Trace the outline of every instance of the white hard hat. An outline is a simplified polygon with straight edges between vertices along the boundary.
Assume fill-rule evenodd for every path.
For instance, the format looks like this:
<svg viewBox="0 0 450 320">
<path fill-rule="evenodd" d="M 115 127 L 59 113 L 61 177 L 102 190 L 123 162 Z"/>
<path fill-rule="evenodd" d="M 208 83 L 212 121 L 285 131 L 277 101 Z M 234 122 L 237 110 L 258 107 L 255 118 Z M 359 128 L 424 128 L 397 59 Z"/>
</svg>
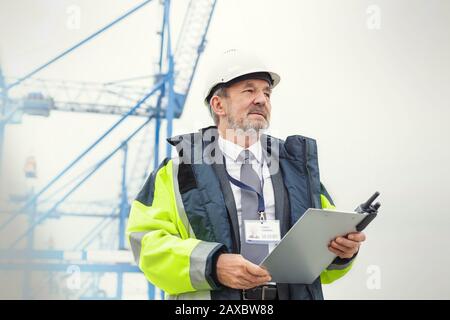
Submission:
<svg viewBox="0 0 450 320">
<path fill-rule="evenodd" d="M 254 56 L 235 49 L 231 49 L 226 51 L 220 56 L 220 60 L 212 67 L 207 78 L 206 86 L 204 96 L 204 104 L 209 107 L 209 103 L 211 98 L 211 94 L 217 89 L 220 84 L 225 84 L 237 78 L 244 76 L 249 75 L 249 78 L 260 78 L 262 74 L 267 76 L 263 79 L 270 81 L 274 88 L 280 81 L 280 76 L 276 73 L 268 70 L 264 64 Z"/>
</svg>

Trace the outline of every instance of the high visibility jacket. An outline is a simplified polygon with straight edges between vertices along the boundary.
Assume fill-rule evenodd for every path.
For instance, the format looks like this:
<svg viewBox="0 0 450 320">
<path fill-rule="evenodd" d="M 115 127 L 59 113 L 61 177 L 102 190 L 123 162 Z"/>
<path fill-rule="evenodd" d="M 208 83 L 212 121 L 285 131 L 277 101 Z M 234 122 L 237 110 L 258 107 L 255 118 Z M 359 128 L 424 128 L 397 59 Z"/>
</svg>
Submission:
<svg viewBox="0 0 450 320">
<path fill-rule="evenodd" d="M 194 133 L 171 138 L 167 140 L 177 148 L 178 156 L 171 159 L 165 159 L 156 170 L 152 172 L 137 197 L 132 203 L 127 229 L 127 234 L 136 262 L 149 281 L 164 291 L 167 299 L 241 299 L 241 291 L 223 286 L 214 277 L 214 259 L 221 252 L 240 253 L 239 228 L 236 207 L 230 184 L 226 175 L 221 153 L 217 146 L 218 132 L 216 127 L 208 127 Z M 282 237 L 308 208 L 334 208 L 333 201 L 320 181 L 316 143 L 313 139 L 297 135 L 288 137 L 285 141 L 263 134 L 261 141 L 271 175 L 275 201 L 275 217 L 280 220 Z M 321 284 L 331 283 L 346 274 L 353 264 L 353 259 L 342 259 L 336 258 L 312 284 L 277 284 L 280 299 L 323 299 Z"/>
</svg>

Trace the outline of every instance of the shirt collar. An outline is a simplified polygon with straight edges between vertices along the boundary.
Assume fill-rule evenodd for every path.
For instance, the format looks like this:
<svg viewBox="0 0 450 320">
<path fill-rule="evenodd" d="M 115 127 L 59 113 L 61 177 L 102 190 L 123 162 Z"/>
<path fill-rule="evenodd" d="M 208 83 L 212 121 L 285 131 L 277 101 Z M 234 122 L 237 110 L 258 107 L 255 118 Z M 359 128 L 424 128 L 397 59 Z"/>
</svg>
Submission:
<svg viewBox="0 0 450 320">
<path fill-rule="evenodd" d="M 241 146 L 223 138 L 220 134 L 218 142 L 219 147 L 223 154 L 230 158 L 236 163 L 240 154 L 245 148 L 241 147 Z M 261 163 L 262 158 L 262 154 L 261 143 L 259 139 L 258 141 L 251 145 L 248 149 L 255 157 L 258 163 Z"/>
</svg>

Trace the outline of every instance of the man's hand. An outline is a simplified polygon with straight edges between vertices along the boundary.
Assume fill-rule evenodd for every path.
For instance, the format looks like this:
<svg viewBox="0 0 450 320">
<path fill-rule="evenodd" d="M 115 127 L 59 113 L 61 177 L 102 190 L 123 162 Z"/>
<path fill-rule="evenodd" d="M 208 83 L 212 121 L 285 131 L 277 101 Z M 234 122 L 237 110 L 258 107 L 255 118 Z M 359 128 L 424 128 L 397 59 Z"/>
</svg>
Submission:
<svg viewBox="0 0 450 320">
<path fill-rule="evenodd" d="M 218 257 L 216 268 L 218 280 L 224 285 L 236 289 L 249 289 L 263 284 L 271 280 L 271 277 L 268 271 L 253 263 L 245 259 L 242 255 L 236 254 L 222 254 Z"/>
<path fill-rule="evenodd" d="M 334 253 L 338 256 L 343 259 L 348 258 L 352 258 L 359 250 L 361 243 L 366 240 L 365 234 L 361 232 L 357 232 L 353 233 L 349 233 L 344 237 L 338 237 L 330 243 L 329 247 L 328 247 L 330 251 Z"/>
</svg>

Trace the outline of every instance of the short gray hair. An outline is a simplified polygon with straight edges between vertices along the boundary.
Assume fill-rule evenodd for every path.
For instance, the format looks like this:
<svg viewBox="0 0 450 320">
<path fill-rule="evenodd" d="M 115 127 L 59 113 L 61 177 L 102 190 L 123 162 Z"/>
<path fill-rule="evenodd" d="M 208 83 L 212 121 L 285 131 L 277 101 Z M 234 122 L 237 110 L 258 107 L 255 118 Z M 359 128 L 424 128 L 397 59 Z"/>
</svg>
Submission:
<svg viewBox="0 0 450 320">
<path fill-rule="evenodd" d="M 209 108 L 210 114 L 213 119 L 215 125 L 217 126 L 219 122 L 219 117 L 213 110 L 210 103 L 212 97 L 214 96 L 218 96 L 222 98 L 228 97 L 228 94 L 225 86 L 221 86 L 215 90 L 211 96 L 209 103 Z"/>
</svg>

